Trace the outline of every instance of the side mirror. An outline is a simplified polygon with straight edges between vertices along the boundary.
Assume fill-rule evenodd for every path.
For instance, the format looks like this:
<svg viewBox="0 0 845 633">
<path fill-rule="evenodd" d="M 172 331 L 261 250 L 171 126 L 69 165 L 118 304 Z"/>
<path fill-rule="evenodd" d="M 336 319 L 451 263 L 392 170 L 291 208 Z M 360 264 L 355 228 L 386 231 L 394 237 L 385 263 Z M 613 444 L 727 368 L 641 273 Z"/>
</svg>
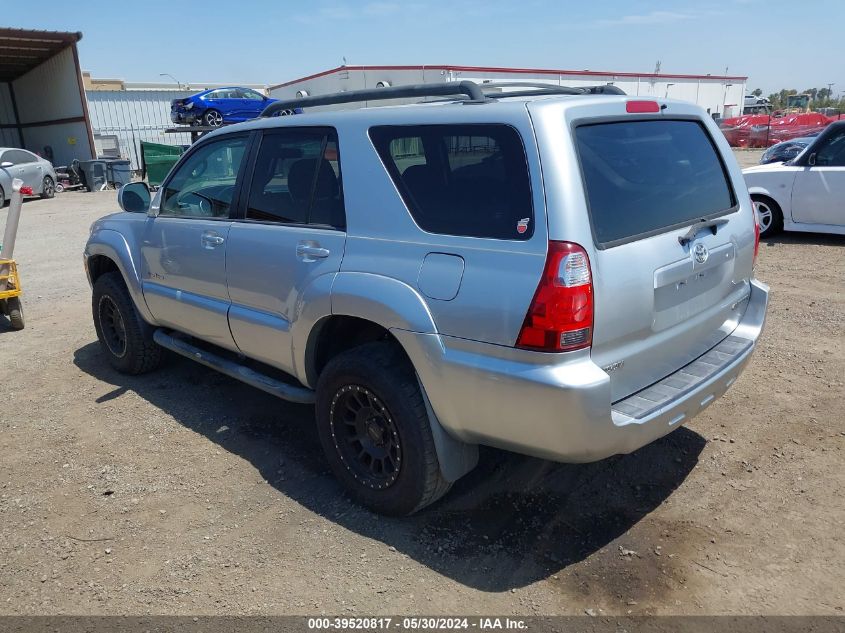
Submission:
<svg viewBox="0 0 845 633">
<path fill-rule="evenodd" d="M 146 183 L 142 182 L 137 182 L 124 185 L 118 190 L 117 198 L 119 206 L 126 212 L 137 213 L 146 213 L 150 207 L 151 199 L 151 194 Z"/>
<path fill-rule="evenodd" d="M 0 163 L 0 168 L 7 169 L 14 166 L 14 163 L 13 163 L 9 161 L 2 161 L 4 162 Z"/>
<path fill-rule="evenodd" d="M 808 161 L 807 161 L 809 166 L 815 166 L 816 164 L 816 152 L 812 153 L 808 156 Z"/>
</svg>

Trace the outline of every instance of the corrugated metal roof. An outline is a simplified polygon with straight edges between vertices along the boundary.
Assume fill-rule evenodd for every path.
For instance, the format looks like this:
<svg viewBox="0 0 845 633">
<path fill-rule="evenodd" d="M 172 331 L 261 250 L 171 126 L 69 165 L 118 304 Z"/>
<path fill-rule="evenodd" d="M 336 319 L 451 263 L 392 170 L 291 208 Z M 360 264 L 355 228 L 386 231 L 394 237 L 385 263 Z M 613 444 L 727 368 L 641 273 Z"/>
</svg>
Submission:
<svg viewBox="0 0 845 633">
<path fill-rule="evenodd" d="M 524 68 L 467 66 L 451 65 L 356 65 L 354 66 L 342 66 L 292 80 L 283 83 L 269 86 L 271 90 L 292 85 L 301 82 L 344 71 L 395 70 L 437 70 L 462 72 L 530 74 L 543 74 L 571 76 L 599 76 L 630 77 L 671 79 L 731 80 L 744 81 L 748 78 L 743 76 L 680 74 L 656 74 L 652 72 L 640 73 L 617 71 L 604 71 Z"/>
<path fill-rule="evenodd" d="M 4 28 L 0 28 L 0 82 L 7 82 L 18 78 L 52 57 L 62 50 L 78 41 L 82 38 L 82 32 L 66 32 Z"/>
</svg>

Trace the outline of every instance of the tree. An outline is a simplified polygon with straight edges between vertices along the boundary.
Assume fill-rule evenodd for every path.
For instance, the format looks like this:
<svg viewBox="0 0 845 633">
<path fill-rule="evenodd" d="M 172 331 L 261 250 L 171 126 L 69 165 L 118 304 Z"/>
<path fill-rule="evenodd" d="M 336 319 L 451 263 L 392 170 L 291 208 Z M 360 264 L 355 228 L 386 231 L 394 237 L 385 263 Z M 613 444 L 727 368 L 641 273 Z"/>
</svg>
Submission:
<svg viewBox="0 0 845 633">
<path fill-rule="evenodd" d="M 754 96 L 759 97 L 762 95 L 762 89 L 758 88 L 757 88 L 753 90 L 751 94 Z"/>
</svg>

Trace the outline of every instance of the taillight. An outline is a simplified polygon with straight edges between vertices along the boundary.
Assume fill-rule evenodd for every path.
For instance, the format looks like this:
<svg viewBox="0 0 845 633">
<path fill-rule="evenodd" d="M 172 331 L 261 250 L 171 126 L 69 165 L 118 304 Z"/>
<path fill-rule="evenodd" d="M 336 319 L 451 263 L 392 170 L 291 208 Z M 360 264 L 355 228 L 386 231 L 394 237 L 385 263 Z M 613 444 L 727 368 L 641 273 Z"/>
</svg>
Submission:
<svg viewBox="0 0 845 633">
<path fill-rule="evenodd" d="M 550 241 L 544 270 L 516 343 L 517 347 L 550 352 L 568 351 L 590 346 L 592 338 L 593 318 L 593 291 L 589 260 L 586 252 L 580 245 L 567 242 Z"/>
</svg>

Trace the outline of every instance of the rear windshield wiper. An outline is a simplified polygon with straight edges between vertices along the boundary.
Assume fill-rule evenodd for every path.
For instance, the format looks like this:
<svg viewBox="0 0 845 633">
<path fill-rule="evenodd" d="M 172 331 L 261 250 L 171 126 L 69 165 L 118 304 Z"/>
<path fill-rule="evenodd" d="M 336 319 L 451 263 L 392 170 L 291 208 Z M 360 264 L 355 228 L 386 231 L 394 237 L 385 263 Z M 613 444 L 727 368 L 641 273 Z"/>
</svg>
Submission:
<svg viewBox="0 0 845 633">
<path fill-rule="evenodd" d="M 690 227 L 686 234 L 677 238 L 681 246 L 683 246 L 691 242 L 695 237 L 699 231 L 707 228 L 711 229 L 713 235 L 717 235 L 718 228 L 728 223 L 728 219 L 722 219 L 706 220 L 702 219 L 697 223 Z"/>
</svg>

